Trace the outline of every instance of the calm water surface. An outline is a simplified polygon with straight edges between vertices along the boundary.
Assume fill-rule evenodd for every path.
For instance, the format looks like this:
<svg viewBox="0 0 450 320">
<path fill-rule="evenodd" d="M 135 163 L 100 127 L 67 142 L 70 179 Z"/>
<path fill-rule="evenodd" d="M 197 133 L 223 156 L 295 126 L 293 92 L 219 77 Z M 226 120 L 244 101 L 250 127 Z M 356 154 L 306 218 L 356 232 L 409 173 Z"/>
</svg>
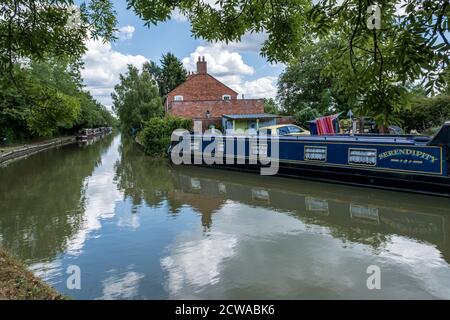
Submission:
<svg viewBox="0 0 450 320">
<path fill-rule="evenodd" d="M 81 147 L 74 145 L 39 153 L 0 169 L 0 244 L 24 260 L 34 272 L 65 294 L 82 299 L 170 299 L 187 298 L 218 299 L 381 298 L 450 298 L 450 199 L 423 196 L 231 172 L 212 169 L 170 166 L 163 160 L 157 161 L 145 156 L 134 143 L 118 135 L 108 137 L 89 146 Z M 70 290 L 66 288 L 67 268 L 72 264 L 81 268 L 81 290 Z M 366 270 L 372 264 L 381 268 L 381 290 L 368 290 Z"/>
</svg>

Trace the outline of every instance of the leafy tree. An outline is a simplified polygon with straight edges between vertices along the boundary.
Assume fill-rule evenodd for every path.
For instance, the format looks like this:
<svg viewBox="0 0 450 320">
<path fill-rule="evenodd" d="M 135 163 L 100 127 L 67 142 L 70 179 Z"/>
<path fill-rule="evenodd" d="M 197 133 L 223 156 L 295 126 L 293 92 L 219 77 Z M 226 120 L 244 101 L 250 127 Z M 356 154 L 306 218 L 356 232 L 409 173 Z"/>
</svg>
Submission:
<svg viewBox="0 0 450 320">
<path fill-rule="evenodd" d="M 113 108 L 119 118 L 122 128 L 128 132 L 131 130 L 140 130 L 144 127 L 144 122 L 153 117 L 160 117 L 163 113 L 162 101 L 155 81 L 151 74 L 144 67 L 142 73 L 135 67 L 129 64 L 127 73 L 120 76 L 120 83 L 114 87 L 115 91 L 112 93 L 113 103 Z"/>
<path fill-rule="evenodd" d="M 317 110 L 308 106 L 302 109 L 295 114 L 295 123 L 304 128 L 309 128 L 309 124 L 308 122 L 317 118 L 321 115 Z"/>
<path fill-rule="evenodd" d="M 8 141 L 23 140 L 29 138 L 31 134 L 28 129 L 26 123 L 26 116 L 29 105 L 29 100 L 22 90 L 12 84 L 10 79 L 6 77 L 0 77 L 0 137 L 6 137 Z M 29 86 L 30 80 L 24 72 L 19 73 L 15 72 L 16 76 L 15 77 L 17 82 L 25 86 Z"/>
<path fill-rule="evenodd" d="M 0 78 L 0 136 L 6 136 L 9 141 L 22 141 L 37 136 L 49 136 L 62 133 L 71 133 L 82 127 L 112 126 L 116 121 L 111 114 L 88 93 L 84 89 L 79 72 L 79 63 L 73 63 L 59 59 L 49 58 L 45 61 L 31 61 L 26 68 L 18 64 L 14 65 L 12 78 L 6 74 Z"/>
<path fill-rule="evenodd" d="M 158 85 L 160 94 L 163 99 L 170 91 L 186 80 L 187 73 L 180 60 L 170 52 L 162 55 L 160 62 L 161 66 L 159 66 L 154 62 L 152 61 L 144 65 L 144 70 L 148 72 L 153 76 L 156 81 Z"/>
<path fill-rule="evenodd" d="M 36 105 L 29 109 L 26 118 L 27 125 L 31 132 L 40 136 L 49 137 L 53 135 L 58 128 L 70 128 L 78 116 L 80 109 L 80 103 L 75 97 L 71 97 L 51 88 L 40 88 L 34 100 Z"/>
<path fill-rule="evenodd" d="M 0 76 L 7 71 L 11 71 L 15 62 L 27 57 L 36 60 L 43 60 L 48 56 L 68 58 L 75 60 L 79 59 L 86 49 L 85 42 L 89 37 L 96 38 L 101 38 L 107 41 L 113 39 L 114 35 L 116 22 L 115 14 L 110 0 L 90 0 L 88 4 L 83 3 L 78 7 L 74 5 L 75 1 L 71 0 L 40 0 L 36 1 L 22 0 L 3 0 L 0 9 L 0 64 Z"/>
<path fill-rule="evenodd" d="M 90 93 L 82 91 L 78 96 L 80 103 L 80 113 L 74 124 L 74 128 L 79 129 L 84 127 L 89 128 L 107 126 L 116 126 L 116 120 L 108 110 L 91 96 Z"/>
<path fill-rule="evenodd" d="M 274 114 L 279 114 L 280 112 L 279 108 L 277 104 L 273 98 L 268 98 L 270 99 L 264 99 L 264 111 L 265 113 Z"/>
<path fill-rule="evenodd" d="M 424 96 L 415 96 L 412 100 L 411 105 L 411 109 L 403 111 L 400 113 L 399 117 L 404 125 L 404 129 L 408 132 L 412 130 L 416 130 L 420 132 L 423 132 L 432 128 L 441 126 L 446 121 L 450 121 L 450 95 L 438 95 L 438 96 L 431 98 Z"/>
<path fill-rule="evenodd" d="M 253 1 L 243 0 L 217 1 L 218 2 L 182 0 L 178 1 L 164 0 L 128 0 L 129 5 L 148 25 L 169 19 L 173 10 L 178 8 L 191 22 L 193 35 L 212 41 L 238 41 L 247 32 L 267 32 L 268 36 L 260 52 L 271 61 L 281 61 L 289 63 L 302 56 L 309 47 L 319 40 L 329 40 L 336 44 L 328 51 L 326 59 L 329 62 L 324 71 L 325 75 L 338 81 L 337 85 L 338 92 L 356 99 L 361 114 L 373 115 L 381 126 L 398 121 L 397 113 L 408 104 L 407 86 L 419 79 L 424 81 L 428 94 L 439 92 L 447 87 L 450 44 L 446 36 L 449 30 L 449 0 L 381 0 L 376 3 L 381 7 L 380 18 L 374 20 L 371 12 L 372 1 L 348 0 L 341 2 L 334 0 L 319 0 L 315 2 L 308 0 L 278 1 L 257 0 Z M 381 20 L 381 28 L 374 28 L 374 23 Z M 397 10 L 401 5 L 404 13 Z"/>
<path fill-rule="evenodd" d="M 187 73 L 180 60 L 176 56 L 169 52 L 169 53 L 163 55 L 161 61 L 161 76 L 159 81 L 159 85 L 161 93 L 161 96 L 165 96 L 177 86 L 185 81 L 187 76 Z"/>
<path fill-rule="evenodd" d="M 328 62 L 327 53 L 333 44 L 326 42 L 319 42 L 306 48 L 302 56 L 296 61 L 290 64 L 279 77 L 278 84 L 278 99 L 284 112 L 288 114 L 295 114 L 299 111 L 305 108 L 312 108 L 323 114 L 346 108 L 345 100 L 334 87 L 332 77 L 324 75 L 323 71 Z"/>
<path fill-rule="evenodd" d="M 170 140 L 172 132 L 177 129 L 183 129 L 190 130 L 192 127 L 192 120 L 173 116 L 169 116 L 162 118 L 153 118 L 146 122 L 140 138 L 142 143 L 144 147 L 145 152 L 150 155 L 154 155 L 159 156 L 165 155 L 168 148 L 170 144 Z"/>
</svg>

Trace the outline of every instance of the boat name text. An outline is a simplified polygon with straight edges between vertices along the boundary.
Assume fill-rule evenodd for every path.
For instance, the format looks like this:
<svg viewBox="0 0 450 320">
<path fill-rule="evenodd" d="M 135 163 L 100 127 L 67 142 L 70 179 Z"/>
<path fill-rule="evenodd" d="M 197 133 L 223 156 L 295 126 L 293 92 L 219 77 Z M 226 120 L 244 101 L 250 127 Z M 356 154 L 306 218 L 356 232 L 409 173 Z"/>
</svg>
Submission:
<svg viewBox="0 0 450 320">
<path fill-rule="evenodd" d="M 379 159 L 383 159 L 395 156 L 401 156 L 401 155 L 417 157 L 418 158 L 423 159 L 432 163 L 433 163 L 438 160 L 435 156 L 419 150 L 407 149 L 394 149 L 382 153 L 378 155 Z"/>
</svg>

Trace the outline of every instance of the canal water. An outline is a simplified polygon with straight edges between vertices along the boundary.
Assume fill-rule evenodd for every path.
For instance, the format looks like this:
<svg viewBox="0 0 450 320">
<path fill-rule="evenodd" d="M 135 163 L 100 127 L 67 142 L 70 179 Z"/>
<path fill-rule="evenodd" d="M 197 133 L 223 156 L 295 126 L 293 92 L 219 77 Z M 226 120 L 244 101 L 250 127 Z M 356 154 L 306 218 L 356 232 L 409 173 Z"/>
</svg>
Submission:
<svg viewBox="0 0 450 320">
<path fill-rule="evenodd" d="M 165 160 L 156 160 L 148 157 L 131 141 L 118 135 L 111 135 L 88 146 L 72 145 L 39 153 L 0 169 L 0 245 L 21 258 L 34 272 L 61 292 L 78 299 L 309 299 L 450 298 L 450 199 L 320 183 L 203 168 L 170 166 Z M 81 289 L 68 289 L 68 277 L 80 270 Z"/>
</svg>

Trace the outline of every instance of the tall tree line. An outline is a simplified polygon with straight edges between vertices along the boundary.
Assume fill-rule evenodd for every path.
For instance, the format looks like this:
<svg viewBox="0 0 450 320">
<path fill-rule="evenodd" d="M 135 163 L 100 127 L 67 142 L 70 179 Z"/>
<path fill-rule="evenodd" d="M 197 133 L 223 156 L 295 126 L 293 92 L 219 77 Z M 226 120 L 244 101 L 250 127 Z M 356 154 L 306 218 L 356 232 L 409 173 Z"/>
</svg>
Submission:
<svg viewBox="0 0 450 320">
<path fill-rule="evenodd" d="M 26 140 L 35 137 L 49 137 L 64 133 L 72 133 L 83 127 L 109 126 L 114 124 L 115 120 L 109 111 L 92 97 L 84 88 L 79 71 L 80 66 L 61 59 L 48 58 L 44 61 L 30 61 L 27 65 L 15 64 L 12 71 L 12 77 L 8 74 L 4 74 L 0 79 L 0 137 L 7 138 L 10 142 Z"/>
<path fill-rule="evenodd" d="M 113 102 L 113 107 L 119 118 L 123 130 L 135 134 L 143 129 L 146 122 L 152 118 L 163 116 L 163 103 L 167 94 L 186 80 L 187 73 L 181 62 L 176 56 L 170 53 L 163 54 L 158 64 L 152 61 L 143 64 L 140 71 L 136 66 L 129 65 L 126 73 L 120 75 L 120 83 L 115 86 L 115 90 L 112 94 Z"/>
</svg>

